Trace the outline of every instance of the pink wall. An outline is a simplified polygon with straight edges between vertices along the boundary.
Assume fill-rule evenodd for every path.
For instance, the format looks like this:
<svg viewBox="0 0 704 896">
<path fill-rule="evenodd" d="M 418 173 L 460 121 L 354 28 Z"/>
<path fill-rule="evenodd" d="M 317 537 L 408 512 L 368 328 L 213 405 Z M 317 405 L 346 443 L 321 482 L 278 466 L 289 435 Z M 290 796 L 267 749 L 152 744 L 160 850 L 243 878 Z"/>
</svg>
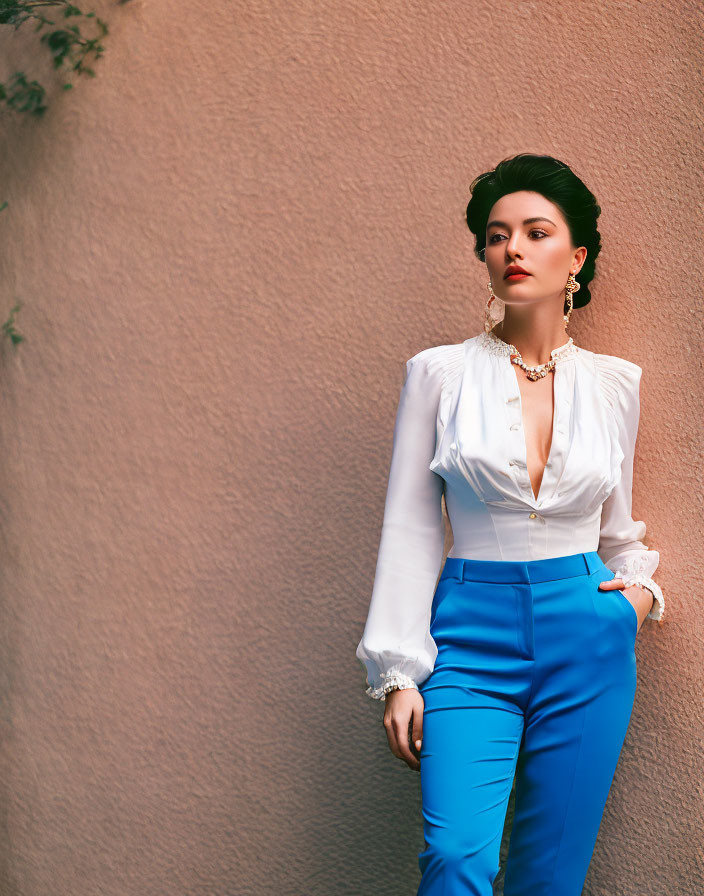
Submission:
<svg viewBox="0 0 704 896">
<path fill-rule="evenodd" d="M 481 328 L 486 279 L 462 219 L 472 176 L 520 150 L 551 153 L 571 164 L 599 197 L 604 248 L 590 308 L 573 313 L 570 334 L 584 347 L 629 358 L 644 366 L 634 505 L 663 561 L 657 575 L 669 605 L 665 625 L 646 622 L 638 636 L 639 692 L 584 893 L 593 896 L 689 896 L 702 887 L 702 652 L 700 547 L 702 540 L 701 200 L 701 44 L 691 4 L 606 2 L 601 4 L 243 3 L 174 6 L 161 0 L 114 5 L 104 1 L 96 7 L 112 26 L 95 77 L 53 94 L 43 122 L 2 115 L 0 189 L 2 321 L 17 297 L 25 303 L 16 323 L 28 340 L 15 351 L 1 347 L 0 506 L 0 891 L 4 896 L 165 894 L 396 894 L 416 892 L 422 835 L 419 778 L 392 756 L 354 651 L 366 615 L 378 546 L 395 408 L 406 359 L 425 346 L 462 340 Z M 33 36 L 0 31 L 0 81 L 18 68 L 51 81 Z"/>
</svg>

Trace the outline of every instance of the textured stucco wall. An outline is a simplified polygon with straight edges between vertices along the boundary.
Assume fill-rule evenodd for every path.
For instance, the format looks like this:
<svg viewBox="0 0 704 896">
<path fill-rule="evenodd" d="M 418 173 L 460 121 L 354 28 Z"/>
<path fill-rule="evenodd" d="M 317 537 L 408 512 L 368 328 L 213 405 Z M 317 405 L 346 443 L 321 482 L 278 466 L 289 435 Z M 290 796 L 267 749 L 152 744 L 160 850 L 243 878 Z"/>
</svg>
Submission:
<svg viewBox="0 0 704 896">
<path fill-rule="evenodd" d="M 572 315 L 571 336 L 587 348 L 627 357 L 644 366 L 634 505 L 663 561 L 657 575 L 669 605 L 666 624 L 645 623 L 636 643 L 640 690 L 584 891 L 591 896 L 687 896 L 702 891 L 702 632 L 700 550 L 702 538 L 701 195 L 701 18 L 694 3 L 368 3 L 177 4 L 134 2 L 96 6 L 113 28 L 95 78 L 53 95 L 45 121 L 0 118 L 0 199 L 11 203 L 0 217 L 3 321 L 16 297 L 25 302 L 17 324 L 28 340 L 15 352 L 3 343 L 0 443 L 0 896 L 167 894 L 409 894 L 416 891 L 422 835 L 419 778 L 392 756 L 354 651 L 366 616 L 380 531 L 395 409 L 406 358 L 427 345 L 460 341 L 481 328 L 486 279 L 462 220 L 471 177 L 518 150 L 549 152 L 574 165 L 601 201 L 603 250 L 591 306 Z M 0 30 L 0 81 L 17 68 L 49 78 L 34 38 Z"/>
</svg>

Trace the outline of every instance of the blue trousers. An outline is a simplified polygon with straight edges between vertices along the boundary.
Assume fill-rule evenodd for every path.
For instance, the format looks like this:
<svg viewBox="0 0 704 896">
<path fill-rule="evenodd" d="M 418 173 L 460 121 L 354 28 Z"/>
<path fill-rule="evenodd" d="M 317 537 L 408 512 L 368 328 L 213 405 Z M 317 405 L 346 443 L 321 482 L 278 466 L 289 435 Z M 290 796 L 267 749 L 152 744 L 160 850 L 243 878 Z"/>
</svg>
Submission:
<svg viewBox="0 0 704 896">
<path fill-rule="evenodd" d="M 499 854 L 508 803 L 515 775 L 515 809 L 504 882 L 504 896 L 580 896 L 609 791 L 630 720 L 636 689 L 637 612 L 621 590 L 600 591 L 597 584 L 615 577 L 594 551 L 525 562 L 447 558 L 433 598 L 430 629 L 439 651 L 432 674 L 418 687 L 424 699 L 423 734 L 420 756 L 422 805 L 425 847 L 417 856 L 422 875 L 417 896 L 490 896 L 499 867 Z"/>
</svg>

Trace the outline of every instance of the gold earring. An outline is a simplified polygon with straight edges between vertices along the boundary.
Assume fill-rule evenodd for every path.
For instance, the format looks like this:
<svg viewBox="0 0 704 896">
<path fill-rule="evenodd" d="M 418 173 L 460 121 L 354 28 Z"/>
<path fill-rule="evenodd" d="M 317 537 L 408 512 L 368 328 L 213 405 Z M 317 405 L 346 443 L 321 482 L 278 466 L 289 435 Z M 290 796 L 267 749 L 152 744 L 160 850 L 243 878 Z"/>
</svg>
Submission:
<svg viewBox="0 0 704 896">
<path fill-rule="evenodd" d="M 565 323 L 565 330 L 567 328 L 573 308 L 573 293 L 579 290 L 581 286 L 575 279 L 574 275 L 570 273 L 565 287 L 567 308 L 567 312 L 562 316 Z"/>
<path fill-rule="evenodd" d="M 500 301 L 493 291 L 491 280 L 488 280 L 487 287 L 490 294 L 485 306 L 485 313 L 484 330 L 487 332 L 491 330 L 502 318 L 495 318 L 492 313 L 492 305 L 496 302 Z"/>
</svg>

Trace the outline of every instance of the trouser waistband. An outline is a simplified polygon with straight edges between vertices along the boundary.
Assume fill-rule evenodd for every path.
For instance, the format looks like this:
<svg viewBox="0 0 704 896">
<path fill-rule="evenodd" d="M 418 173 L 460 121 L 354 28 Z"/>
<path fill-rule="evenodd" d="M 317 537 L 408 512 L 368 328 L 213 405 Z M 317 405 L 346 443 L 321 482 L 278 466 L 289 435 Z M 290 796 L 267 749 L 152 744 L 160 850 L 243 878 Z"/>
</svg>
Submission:
<svg viewBox="0 0 704 896">
<path fill-rule="evenodd" d="M 449 577 L 456 578 L 460 581 L 475 581 L 499 583 L 535 583 L 590 574 L 605 566 L 595 550 L 556 557 L 524 561 L 496 561 L 451 557 L 447 557 L 442 571 L 441 578 Z"/>
</svg>

